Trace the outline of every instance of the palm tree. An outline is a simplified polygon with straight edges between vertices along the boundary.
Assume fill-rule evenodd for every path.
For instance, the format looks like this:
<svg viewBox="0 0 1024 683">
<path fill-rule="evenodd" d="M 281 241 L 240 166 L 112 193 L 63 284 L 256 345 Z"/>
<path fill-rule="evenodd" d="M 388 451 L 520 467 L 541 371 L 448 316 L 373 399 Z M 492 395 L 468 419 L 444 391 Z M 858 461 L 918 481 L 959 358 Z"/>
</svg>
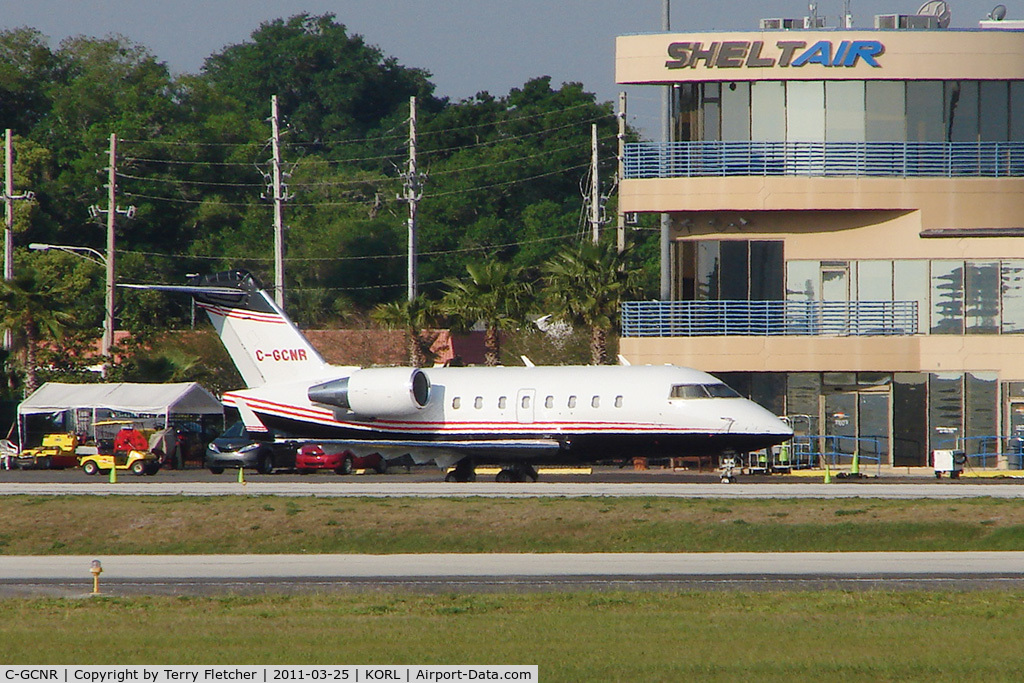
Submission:
<svg viewBox="0 0 1024 683">
<path fill-rule="evenodd" d="M 559 319 L 584 325 L 590 329 L 591 363 L 596 365 L 606 363 L 608 334 L 617 328 L 620 303 L 638 290 L 639 271 L 627 267 L 625 253 L 619 253 L 612 243 L 597 244 L 586 242 L 577 248 L 563 251 L 544 264 L 545 298 L 554 316 Z"/>
<path fill-rule="evenodd" d="M 0 303 L 3 307 L 2 326 L 14 332 L 15 344 L 24 350 L 25 391 L 28 395 L 38 389 L 37 352 L 42 339 L 58 339 L 63 336 L 64 328 L 74 320 L 71 315 L 58 309 L 60 290 L 39 271 L 31 267 L 21 267 L 11 281 L 0 281 Z"/>
<path fill-rule="evenodd" d="M 421 294 L 411 301 L 405 300 L 399 302 L 383 303 L 376 306 L 370 313 L 371 319 L 389 329 L 401 329 L 406 331 L 408 338 L 409 360 L 414 367 L 424 367 L 431 359 L 430 346 L 437 337 L 424 334 L 425 330 L 435 324 L 435 304 Z"/>
<path fill-rule="evenodd" d="M 482 321 L 485 328 L 485 365 L 492 366 L 500 365 L 500 331 L 516 328 L 524 320 L 532 291 L 531 284 L 523 280 L 523 268 L 495 261 L 481 264 L 472 264 L 465 266 L 469 277 L 466 281 L 448 277 L 444 282 L 448 289 L 441 299 L 440 310 L 452 319 L 456 327 L 465 330 Z"/>
</svg>

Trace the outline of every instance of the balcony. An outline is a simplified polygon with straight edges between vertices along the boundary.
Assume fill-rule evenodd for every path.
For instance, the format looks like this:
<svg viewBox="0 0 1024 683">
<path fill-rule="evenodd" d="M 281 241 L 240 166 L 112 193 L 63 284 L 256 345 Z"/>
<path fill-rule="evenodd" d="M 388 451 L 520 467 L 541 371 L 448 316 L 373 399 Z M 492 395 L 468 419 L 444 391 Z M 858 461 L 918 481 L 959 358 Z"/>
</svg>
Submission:
<svg viewBox="0 0 1024 683">
<path fill-rule="evenodd" d="M 622 337 L 773 336 L 902 336 L 918 334 L 918 301 L 861 301 L 857 302 L 716 300 L 712 301 L 626 301 L 621 306 Z"/>
<path fill-rule="evenodd" d="M 954 177 L 1013 178 L 1024 177 L 1024 142 L 790 142 L 711 141 L 707 142 L 647 142 L 626 144 L 625 153 L 625 179 L 763 176 L 941 178 Z"/>
</svg>

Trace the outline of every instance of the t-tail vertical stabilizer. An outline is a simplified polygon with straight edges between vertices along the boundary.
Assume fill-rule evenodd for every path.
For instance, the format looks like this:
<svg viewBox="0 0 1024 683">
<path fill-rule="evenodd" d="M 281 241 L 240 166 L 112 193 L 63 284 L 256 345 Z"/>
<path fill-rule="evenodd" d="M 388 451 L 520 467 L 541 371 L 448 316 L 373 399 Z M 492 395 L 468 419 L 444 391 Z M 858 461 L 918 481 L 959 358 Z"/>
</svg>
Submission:
<svg viewBox="0 0 1024 683">
<path fill-rule="evenodd" d="M 247 386 L 253 388 L 272 383 L 289 382 L 321 374 L 326 366 L 325 361 L 283 311 L 262 287 L 255 277 L 246 271 L 234 270 L 193 279 L 189 285 L 180 286 L 164 285 L 121 285 L 125 287 L 189 293 L 194 297 L 197 306 L 205 310 Z"/>
<path fill-rule="evenodd" d="M 248 387 L 253 388 L 271 383 L 292 381 L 321 373 L 326 365 L 324 360 L 283 311 L 250 273 L 243 271 L 228 271 L 201 278 L 199 285 L 212 288 L 194 293 L 197 306 L 205 310 Z M 232 294 L 220 294 L 219 288 L 232 288 Z"/>
</svg>

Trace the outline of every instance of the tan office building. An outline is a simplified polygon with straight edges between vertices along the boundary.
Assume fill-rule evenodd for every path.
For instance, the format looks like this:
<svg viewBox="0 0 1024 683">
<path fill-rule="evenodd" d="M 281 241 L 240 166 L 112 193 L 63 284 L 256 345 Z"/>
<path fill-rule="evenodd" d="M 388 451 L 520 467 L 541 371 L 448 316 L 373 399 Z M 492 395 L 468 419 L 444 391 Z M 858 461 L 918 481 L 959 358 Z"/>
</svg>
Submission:
<svg viewBox="0 0 1024 683">
<path fill-rule="evenodd" d="M 672 302 L 629 302 L 623 310 L 622 352 L 634 363 L 677 363 L 711 371 L 778 414 L 796 416 L 798 431 L 828 437 L 829 449 L 879 459 L 883 466 L 927 466 L 931 449 L 964 447 L 974 466 L 1021 468 L 1020 437 L 1024 437 L 1024 32 L 1013 30 L 767 30 L 745 33 L 697 33 L 623 36 L 616 43 L 617 82 L 671 87 L 672 142 L 628 144 L 620 200 L 625 212 L 665 212 L 671 215 Z"/>
</svg>

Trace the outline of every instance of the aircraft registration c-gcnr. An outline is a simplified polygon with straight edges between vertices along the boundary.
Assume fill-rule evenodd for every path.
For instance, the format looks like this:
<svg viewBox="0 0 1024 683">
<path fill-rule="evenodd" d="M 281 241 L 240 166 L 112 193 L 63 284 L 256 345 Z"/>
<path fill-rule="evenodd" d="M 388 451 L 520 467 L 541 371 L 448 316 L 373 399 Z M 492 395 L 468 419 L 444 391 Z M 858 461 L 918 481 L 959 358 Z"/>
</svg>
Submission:
<svg viewBox="0 0 1024 683">
<path fill-rule="evenodd" d="M 474 481 L 477 465 L 500 465 L 498 481 L 537 480 L 536 465 L 587 463 L 641 457 L 740 454 L 781 443 L 792 437 L 792 430 L 779 417 L 740 395 L 708 373 L 675 366 L 601 366 L 374 368 L 335 366 L 327 363 L 250 273 L 238 270 L 193 278 L 188 285 L 125 285 L 121 286 L 192 294 L 197 306 L 205 310 L 248 388 L 224 393 L 223 402 L 238 409 L 248 430 L 257 432 L 272 429 L 361 454 L 379 453 L 390 460 L 408 453 L 418 464 L 433 461 L 441 468 L 455 467 L 447 476 L 448 481 Z"/>
</svg>

